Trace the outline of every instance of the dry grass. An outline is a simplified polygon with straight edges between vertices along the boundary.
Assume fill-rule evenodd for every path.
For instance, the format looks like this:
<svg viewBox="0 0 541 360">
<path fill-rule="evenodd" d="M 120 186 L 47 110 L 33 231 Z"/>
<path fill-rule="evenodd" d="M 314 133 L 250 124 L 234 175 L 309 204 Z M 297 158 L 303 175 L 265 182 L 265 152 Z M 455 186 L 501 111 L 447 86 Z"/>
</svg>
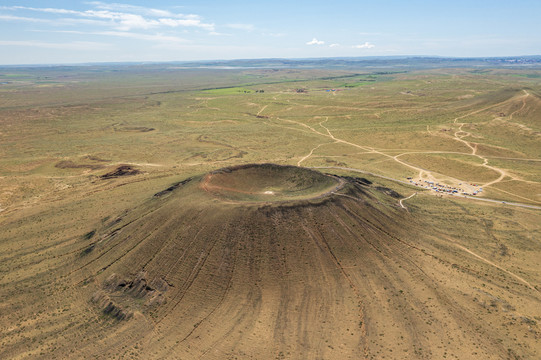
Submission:
<svg viewBox="0 0 541 360">
<path fill-rule="evenodd" d="M 68 80 L 57 73 L 54 86 L 43 87 L 31 71 L 0 90 L 0 313 L 0 358 L 303 358 L 538 358 L 541 314 L 539 256 L 541 249 L 539 211 L 459 198 L 437 197 L 407 185 L 376 176 L 361 175 L 374 183 L 370 186 L 348 184 L 340 193 L 318 199 L 294 201 L 289 207 L 231 203 L 201 190 L 199 180 L 207 173 L 223 167 L 254 163 L 354 168 L 397 179 L 418 175 L 421 167 L 437 179 L 455 178 L 465 182 L 491 181 L 500 175 L 480 164 L 484 162 L 507 173 L 503 180 L 487 187 L 483 194 L 500 200 L 539 204 L 539 119 L 539 81 L 500 69 L 481 74 L 462 69 L 435 70 L 380 76 L 373 82 L 331 93 L 324 89 L 359 83 L 365 78 L 322 79 L 347 73 L 345 71 L 251 71 L 155 70 L 95 75 L 75 71 Z M 418 195 L 404 201 L 405 211 L 385 187 L 406 197 L 418 191 Z M 129 176 L 101 177 L 125 166 L 135 171 Z M 454 136 L 463 122 L 464 139 L 477 149 L 477 153 Z M 359 175 L 347 170 L 328 170 L 343 176 Z M 238 183 L 248 187 L 256 180 L 246 176 Z M 120 322 L 119 309 L 133 316 Z M 119 291 L 129 285 L 139 290 Z"/>
</svg>

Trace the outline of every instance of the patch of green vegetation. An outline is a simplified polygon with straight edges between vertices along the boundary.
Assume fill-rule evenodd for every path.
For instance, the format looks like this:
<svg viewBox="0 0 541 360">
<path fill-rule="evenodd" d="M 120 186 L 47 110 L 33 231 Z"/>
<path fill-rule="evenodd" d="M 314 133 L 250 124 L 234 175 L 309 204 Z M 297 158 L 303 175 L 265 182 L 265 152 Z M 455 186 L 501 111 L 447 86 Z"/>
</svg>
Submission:
<svg viewBox="0 0 541 360">
<path fill-rule="evenodd" d="M 371 84 L 371 83 L 376 80 L 359 80 L 358 82 L 352 83 L 345 83 L 338 86 L 338 87 L 353 88 L 357 87 Z"/>
<path fill-rule="evenodd" d="M 492 71 L 489 69 L 477 69 L 469 71 L 469 73 L 477 75 L 486 75 L 491 73 Z"/>
<path fill-rule="evenodd" d="M 215 95 L 228 95 L 245 94 L 249 94 L 255 91 L 253 90 L 248 88 L 240 87 L 227 87 L 225 88 L 221 88 L 204 90 L 203 93 Z"/>
<path fill-rule="evenodd" d="M 536 79 L 541 78 L 541 74 L 537 73 L 530 73 L 528 74 L 513 74 L 510 76 L 521 77 Z"/>
<path fill-rule="evenodd" d="M 19 73 L 9 73 L 7 74 L 0 74 L 0 76 L 10 78 L 26 78 L 31 77 L 33 76 L 29 74 Z"/>
</svg>

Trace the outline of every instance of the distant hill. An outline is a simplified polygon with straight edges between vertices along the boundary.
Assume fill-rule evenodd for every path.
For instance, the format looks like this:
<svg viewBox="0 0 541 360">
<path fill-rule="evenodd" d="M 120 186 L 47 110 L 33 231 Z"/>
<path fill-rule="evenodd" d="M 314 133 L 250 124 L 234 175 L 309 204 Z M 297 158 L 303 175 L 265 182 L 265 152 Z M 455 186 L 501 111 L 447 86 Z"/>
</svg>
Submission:
<svg viewBox="0 0 541 360">
<path fill-rule="evenodd" d="M 47 65 L 20 65 L 0 66 L 0 69 L 17 67 L 22 68 L 59 67 L 102 67 L 113 68 L 126 66 L 150 69 L 167 65 L 183 68 L 243 69 L 256 68 L 271 68 L 326 69 L 372 68 L 376 69 L 393 68 L 412 69 L 435 68 L 474 67 L 541 67 L 541 55 L 530 55 L 528 56 L 500 57 L 449 57 L 427 56 L 387 56 L 365 57 L 307 58 L 288 59 L 282 58 L 250 59 L 222 60 L 182 61 L 168 62 L 142 62 L 108 63 L 67 64 Z"/>
</svg>

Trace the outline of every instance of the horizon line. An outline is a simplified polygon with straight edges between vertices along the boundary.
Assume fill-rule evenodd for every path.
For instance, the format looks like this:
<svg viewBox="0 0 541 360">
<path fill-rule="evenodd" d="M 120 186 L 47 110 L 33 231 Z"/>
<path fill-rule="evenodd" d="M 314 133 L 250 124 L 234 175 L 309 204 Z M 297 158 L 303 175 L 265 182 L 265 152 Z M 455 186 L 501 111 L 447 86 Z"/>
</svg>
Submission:
<svg viewBox="0 0 541 360">
<path fill-rule="evenodd" d="M 513 59 L 528 58 L 537 58 L 541 61 L 541 54 L 535 54 L 531 55 L 494 56 L 452 56 L 430 55 L 382 55 L 360 56 L 344 56 L 322 57 L 294 57 L 290 58 L 286 57 L 239 58 L 231 59 L 210 59 L 188 60 L 157 60 L 109 61 L 82 62 L 66 63 L 30 63 L 8 64 L 0 64 L 0 67 L 25 67 L 23 66 L 36 67 L 75 66 L 118 65 L 123 65 L 162 64 L 187 63 L 227 62 L 252 61 L 281 61 L 285 60 L 290 61 L 340 60 L 355 59 L 361 60 L 365 59 L 367 60 L 371 59 L 375 60 L 380 59 L 412 59 L 416 58 L 429 59 L 438 59 L 442 60 L 449 59 L 458 60 L 462 59 L 469 60 Z"/>
</svg>

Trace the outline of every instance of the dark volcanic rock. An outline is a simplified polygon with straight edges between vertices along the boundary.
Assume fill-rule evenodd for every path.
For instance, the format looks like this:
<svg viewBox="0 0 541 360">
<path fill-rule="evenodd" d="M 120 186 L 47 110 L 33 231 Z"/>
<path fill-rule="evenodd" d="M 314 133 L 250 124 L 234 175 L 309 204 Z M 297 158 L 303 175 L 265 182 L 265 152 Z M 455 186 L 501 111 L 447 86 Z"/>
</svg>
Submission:
<svg viewBox="0 0 541 360">
<path fill-rule="evenodd" d="M 119 177 L 126 176 L 136 175 L 141 173 L 141 171 L 131 166 L 127 165 L 121 165 L 114 170 L 101 176 L 102 179 L 106 179 L 115 178 Z"/>
</svg>

